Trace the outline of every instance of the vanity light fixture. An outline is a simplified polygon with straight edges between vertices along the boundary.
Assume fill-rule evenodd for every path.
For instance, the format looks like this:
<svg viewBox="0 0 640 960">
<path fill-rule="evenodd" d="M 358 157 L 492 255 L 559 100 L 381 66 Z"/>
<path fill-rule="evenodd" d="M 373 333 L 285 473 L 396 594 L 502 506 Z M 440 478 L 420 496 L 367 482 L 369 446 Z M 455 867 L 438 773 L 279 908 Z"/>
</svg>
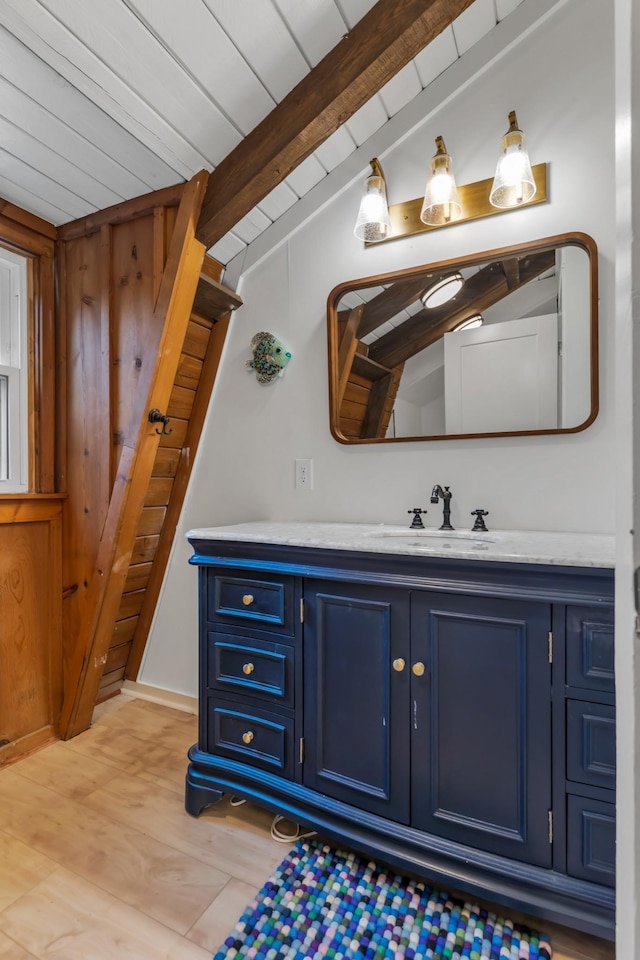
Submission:
<svg viewBox="0 0 640 960">
<path fill-rule="evenodd" d="M 523 134 L 519 128 L 515 111 L 510 111 L 509 116 L 509 128 L 502 140 L 502 151 L 498 161 L 495 175 L 489 197 L 490 205 L 499 208 L 510 208 L 518 206 L 531 200 L 536 192 L 536 186 Z"/>
<path fill-rule="evenodd" d="M 462 276 L 458 271 L 439 280 L 423 292 L 420 297 L 425 308 L 431 309 L 441 305 L 449 301 L 459 292 L 463 285 L 464 281 Z"/>
<path fill-rule="evenodd" d="M 432 159 L 430 172 L 427 182 L 420 217 L 422 222 L 429 225 L 443 225 L 458 220 L 462 214 L 462 208 L 458 195 L 453 169 L 451 157 L 447 152 L 442 136 L 438 136 L 435 141 L 436 145 L 436 153 Z"/>
<path fill-rule="evenodd" d="M 479 313 L 477 313 L 464 320 L 453 328 L 452 332 L 457 332 L 465 330 L 477 328 L 484 323 L 484 317 Z"/>
<path fill-rule="evenodd" d="M 377 158 L 370 160 L 372 172 L 367 178 L 365 182 L 354 232 L 355 237 L 368 243 L 377 243 L 387 238 L 391 231 L 391 225 L 388 207 L 386 181 L 382 168 Z"/>
</svg>

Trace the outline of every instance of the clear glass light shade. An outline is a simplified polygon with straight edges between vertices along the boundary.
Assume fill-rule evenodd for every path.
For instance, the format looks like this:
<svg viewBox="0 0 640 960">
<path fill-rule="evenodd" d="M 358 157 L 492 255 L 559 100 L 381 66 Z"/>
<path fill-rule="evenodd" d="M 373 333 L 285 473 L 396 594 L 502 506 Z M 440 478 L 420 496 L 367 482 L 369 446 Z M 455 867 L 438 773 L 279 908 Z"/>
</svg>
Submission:
<svg viewBox="0 0 640 960">
<path fill-rule="evenodd" d="M 378 161 L 375 159 L 371 161 L 373 172 L 366 180 L 354 231 L 355 236 L 367 243 L 374 243 L 386 239 L 391 231 L 391 225 L 388 207 L 386 184 L 382 169 Z"/>
<path fill-rule="evenodd" d="M 421 221 L 429 225 L 442 225 L 459 219 L 462 213 L 462 207 L 459 199 L 450 155 L 447 154 L 445 145 L 442 137 L 437 137 L 436 141 L 437 151 L 431 162 L 431 169 L 427 181 L 423 203 L 420 216 Z"/>
<path fill-rule="evenodd" d="M 459 273 L 454 273 L 438 281 L 421 294 L 421 299 L 425 308 L 431 309 L 441 305 L 449 301 L 459 292 L 463 285 L 463 276 Z"/>
<path fill-rule="evenodd" d="M 491 205 L 500 208 L 514 207 L 530 201 L 536 193 L 536 187 L 523 133 L 518 128 L 515 112 L 509 113 L 510 127 L 502 142 L 502 152 L 499 158 L 489 198 Z"/>
</svg>

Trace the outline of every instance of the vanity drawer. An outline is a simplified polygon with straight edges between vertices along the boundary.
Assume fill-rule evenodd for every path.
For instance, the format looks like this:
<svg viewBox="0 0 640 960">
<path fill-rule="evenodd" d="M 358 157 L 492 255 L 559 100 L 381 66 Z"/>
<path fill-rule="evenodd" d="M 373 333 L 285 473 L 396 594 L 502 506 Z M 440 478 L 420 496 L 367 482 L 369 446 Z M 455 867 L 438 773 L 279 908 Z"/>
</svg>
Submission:
<svg viewBox="0 0 640 960">
<path fill-rule="evenodd" d="M 567 798 L 567 871 L 569 875 L 612 887 L 615 886 L 615 804 L 570 794 Z"/>
<path fill-rule="evenodd" d="M 567 685 L 608 692 L 614 692 L 614 608 L 601 608 L 570 606 L 567 608 L 566 631 L 566 659 Z"/>
<path fill-rule="evenodd" d="M 293 760 L 294 722 L 292 718 L 280 716 L 258 708 L 246 707 L 233 702 L 217 699 L 209 701 L 208 724 L 208 752 L 259 767 L 290 779 L 293 775 Z"/>
<path fill-rule="evenodd" d="M 263 699 L 274 700 L 283 706 L 294 707 L 294 647 L 269 641 L 215 632 L 209 632 L 208 637 L 208 683 L 209 687 Z"/>
<path fill-rule="evenodd" d="M 601 704 L 578 700 L 567 700 L 567 779 L 581 783 L 608 788 L 615 788 L 616 766 L 616 740 L 615 709 L 613 705 Z"/>
<path fill-rule="evenodd" d="M 251 622 L 261 629 L 273 630 L 288 635 L 293 635 L 293 577 L 273 577 L 267 574 L 258 577 L 244 576 L 236 576 L 226 573 L 210 571 L 207 580 L 207 601 L 208 619 L 230 623 Z"/>
</svg>

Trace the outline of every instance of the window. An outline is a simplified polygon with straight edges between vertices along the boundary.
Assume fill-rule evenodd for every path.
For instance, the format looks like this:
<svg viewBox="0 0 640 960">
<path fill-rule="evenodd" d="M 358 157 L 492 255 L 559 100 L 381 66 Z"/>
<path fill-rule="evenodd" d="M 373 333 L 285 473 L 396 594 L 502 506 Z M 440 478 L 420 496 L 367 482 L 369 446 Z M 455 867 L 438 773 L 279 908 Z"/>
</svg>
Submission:
<svg viewBox="0 0 640 960">
<path fill-rule="evenodd" d="M 28 404 L 27 381 L 28 364 L 27 311 L 27 263 L 25 258 L 0 247 L 0 493 L 18 492 L 26 490 L 28 485 Z"/>
</svg>

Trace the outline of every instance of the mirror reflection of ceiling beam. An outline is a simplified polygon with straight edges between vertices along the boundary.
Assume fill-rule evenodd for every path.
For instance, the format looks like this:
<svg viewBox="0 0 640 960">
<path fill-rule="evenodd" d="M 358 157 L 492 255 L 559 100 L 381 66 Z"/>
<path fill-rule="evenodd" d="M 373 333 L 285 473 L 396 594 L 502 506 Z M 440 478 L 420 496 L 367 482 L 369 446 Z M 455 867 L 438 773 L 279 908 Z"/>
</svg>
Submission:
<svg viewBox="0 0 640 960">
<path fill-rule="evenodd" d="M 363 338 L 412 304 L 416 302 L 424 289 L 425 283 L 423 276 L 404 281 L 397 281 L 389 286 L 381 293 L 366 303 L 358 330 L 358 337 Z"/>
<path fill-rule="evenodd" d="M 514 271 L 509 267 L 505 268 L 506 260 L 490 263 L 467 280 L 459 294 L 451 301 L 433 309 L 423 310 L 407 319 L 370 346 L 369 355 L 372 360 L 389 368 L 393 368 L 427 347 L 474 313 L 482 312 L 502 299 L 510 290 L 507 278 L 507 269 L 512 277 Z M 511 289 L 516 289 L 555 266 L 555 252 L 551 250 L 522 258 L 518 264 L 519 282 Z"/>
</svg>

